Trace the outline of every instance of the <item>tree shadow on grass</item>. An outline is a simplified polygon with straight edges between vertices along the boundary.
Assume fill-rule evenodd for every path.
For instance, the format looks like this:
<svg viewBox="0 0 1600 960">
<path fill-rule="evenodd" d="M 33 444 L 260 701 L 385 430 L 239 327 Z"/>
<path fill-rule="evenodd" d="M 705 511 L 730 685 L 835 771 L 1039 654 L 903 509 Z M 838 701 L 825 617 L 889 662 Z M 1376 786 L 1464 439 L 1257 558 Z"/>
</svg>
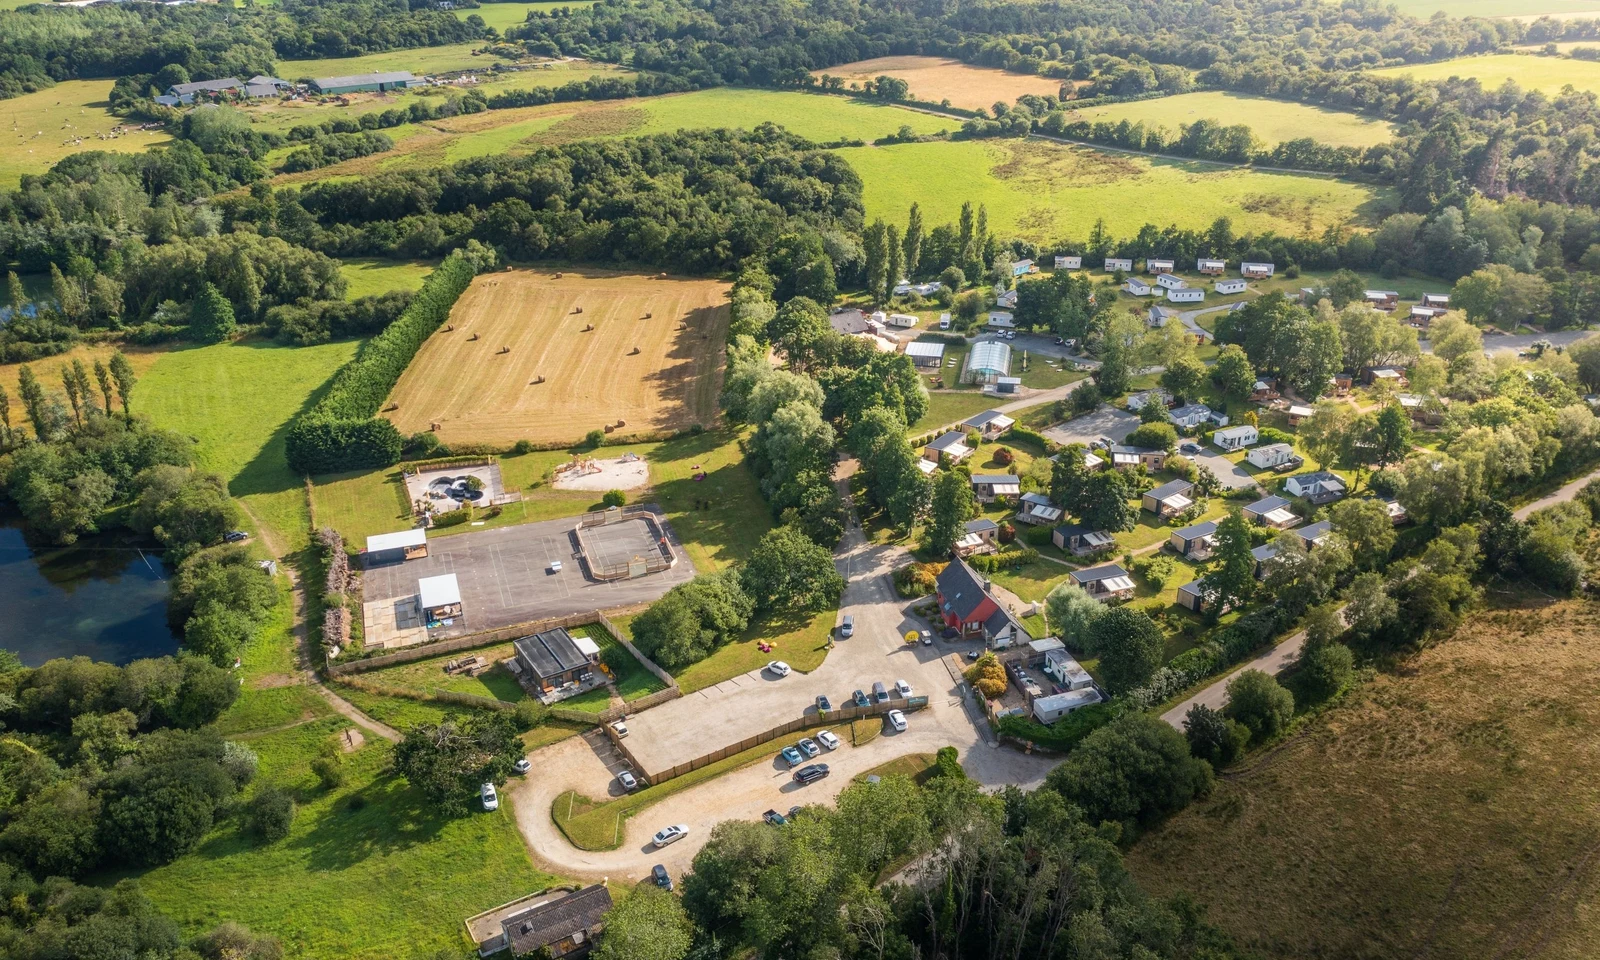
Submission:
<svg viewBox="0 0 1600 960">
<path fill-rule="evenodd" d="M 449 819 L 418 790 L 412 788 L 399 777 L 383 776 L 355 791 L 340 797 L 309 832 L 288 842 L 305 853 L 307 866 L 314 870 L 346 870 L 371 856 L 391 854 L 436 839 Z"/>
<path fill-rule="evenodd" d="M 259 452 L 229 481 L 229 494 L 235 497 L 283 492 L 301 484 L 301 479 L 289 468 L 286 458 L 286 436 L 295 420 L 313 408 L 327 393 L 341 366 L 333 371 L 325 382 L 310 393 L 299 409 L 277 426 Z M 258 348 L 287 350 L 292 348 L 270 343 L 246 344 Z"/>
</svg>

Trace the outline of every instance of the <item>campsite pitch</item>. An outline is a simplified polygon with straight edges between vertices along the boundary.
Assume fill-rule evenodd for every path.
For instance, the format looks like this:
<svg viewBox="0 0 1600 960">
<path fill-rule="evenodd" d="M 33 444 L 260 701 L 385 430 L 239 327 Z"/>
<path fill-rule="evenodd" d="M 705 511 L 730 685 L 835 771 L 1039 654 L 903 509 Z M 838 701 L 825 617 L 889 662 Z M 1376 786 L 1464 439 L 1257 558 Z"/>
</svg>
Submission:
<svg viewBox="0 0 1600 960">
<path fill-rule="evenodd" d="M 728 321 L 725 282 L 568 269 L 503 271 L 478 277 L 454 308 L 448 325 L 430 337 L 391 395 L 386 414 L 404 434 L 432 430 L 446 443 L 574 442 L 595 430 L 608 429 L 616 438 L 660 433 L 714 423 Z"/>
</svg>

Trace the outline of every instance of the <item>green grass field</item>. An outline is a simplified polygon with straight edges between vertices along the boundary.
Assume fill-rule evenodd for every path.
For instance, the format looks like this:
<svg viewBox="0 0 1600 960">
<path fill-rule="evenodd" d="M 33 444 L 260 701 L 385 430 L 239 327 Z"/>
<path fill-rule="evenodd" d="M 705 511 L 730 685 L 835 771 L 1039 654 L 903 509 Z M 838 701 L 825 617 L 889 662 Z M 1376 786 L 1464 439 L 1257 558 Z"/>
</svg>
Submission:
<svg viewBox="0 0 1600 960">
<path fill-rule="evenodd" d="M 413 262 L 375 258 L 356 258 L 341 261 L 340 271 L 347 281 L 346 299 L 354 300 L 360 297 L 384 293 L 393 290 L 418 290 L 434 265 L 426 262 Z"/>
<path fill-rule="evenodd" d="M 1600 4 L 1593 0 L 1394 0 L 1394 4 L 1402 13 L 1423 19 L 1429 18 L 1436 12 L 1442 11 L 1453 17 L 1515 18 L 1530 19 L 1546 15 L 1555 17 L 1600 16 Z"/>
<path fill-rule="evenodd" d="M 503 33 L 507 27 L 523 23 L 531 11 L 548 12 L 565 7 L 576 10 L 588 5 L 581 2 L 568 2 L 568 0 L 545 0 L 545 2 L 505 2 L 483 3 L 476 9 L 457 8 L 454 12 L 459 19 L 465 20 L 472 16 L 479 16 L 486 25 Z"/>
<path fill-rule="evenodd" d="M 347 782 L 331 792 L 320 789 L 308 767 L 323 743 L 338 735 L 348 722 L 334 717 L 247 739 L 262 760 L 257 782 L 282 786 L 296 794 L 299 808 L 289 837 L 262 847 L 229 820 L 187 856 L 141 876 L 141 889 L 191 935 L 229 919 L 281 939 L 286 956 L 346 960 L 463 954 L 460 923 L 467 916 L 549 885 L 553 880 L 533 869 L 506 803 L 495 813 L 476 812 L 454 819 L 440 818 L 418 791 L 384 772 L 391 746 L 378 739 L 346 757 Z"/>
<path fill-rule="evenodd" d="M 356 341 L 295 348 L 259 341 L 246 342 L 177 349 L 161 356 L 144 374 L 133 397 L 134 410 L 149 415 L 156 424 L 196 439 L 199 465 L 228 479 L 230 490 L 259 522 L 269 527 L 285 549 L 296 549 L 307 541 L 308 520 L 302 483 L 287 468 L 282 445 L 290 420 L 309 404 L 313 396 L 356 351 Z"/>
<path fill-rule="evenodd" d="M 1237 230 L 1269 230 L 1295 236 L 1320 234 L 1330 223 L 1373 219 L 1388 203 L 1380 189 L 1330 178 L 1223 168 L 1208 164 L 1161 160 L 1030 140 L 938 142 L 840 150 L 862 177 L 867 215 L 903 224 L 911 202 L 920 203 L 924 224 L 955 222 L 964 201 L 986 205 L 990 225 L 1003 233 L 1036 240 L 1086 236 L 1093 221 L 1102 217 L 1113 234 L 1130 235 L 1146 223 L 1201 229 L 1220 216 L 1229 216 Z"/>
<path fill-rule="evenodd" d="M 1388 123 L 1351 113 L 1325 109 L 1298 103 L 1224 92 L 1203 92 L 1086 108 L 1073 113 L 1073 119 L 1116 122 L 1125 119 L 1163 126 L 1175 137 L 1182 126 L 1205 118 L 1229 125 L 1246 124 L 1267 145 L 1308 136 L 1330 146 L 1368 147 L 1393 138 L 1393 127 Z"/>
<path fill-rule="evenodd" d="M 1376 75 L 1394 76 L 1407 75 L 1421 81 L 1442 80 L 1452 77 L 1475 78 L 1488 90 L 1496 89 L 1509 79 L 1526 89 L 1555 94 L 1568 84 L 1579 90 L 1600 93 L 1600 62 L 1520 54 L 1498 54 L 1442 61 L 1433 63 L 1384 68 L 1374 71 Z"/>
<path fill-rule="evenodd" d="M 63 82 L 47 89 L 0 101 L 0 186 L 6 189 L 15 187 L 23 174 L 42 174 L 60 160 L 76 153 L 95 150 L 123 153 L 141 152 L 151 146 L 170 142 L 163 130 L 123 130 L 123 120 L 110 114 L 107 101 L 112 85 L 112 80 L 76 80 Z"/>
<path fill-rule="evenodd" d="M 484 45 L 480 40 L 469 42 L 428 47 L 398 49 L 355 57 L 291 60 L 277 62 L 277 75 L 287 80 L 351 75 L 372 72 L 408 70 L 418 75 L 472 69 L 486 69 L 498 59 L 487 55 L 473 56 L 473 50 Z"/>
</svg>

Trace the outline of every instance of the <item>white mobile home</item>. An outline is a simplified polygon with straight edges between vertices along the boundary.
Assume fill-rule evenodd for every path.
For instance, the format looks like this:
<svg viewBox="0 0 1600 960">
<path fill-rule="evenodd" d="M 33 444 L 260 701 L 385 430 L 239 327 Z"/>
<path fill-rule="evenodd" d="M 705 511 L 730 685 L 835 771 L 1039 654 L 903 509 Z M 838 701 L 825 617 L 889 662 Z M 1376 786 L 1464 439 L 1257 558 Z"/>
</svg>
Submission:
<svg viewBox="0 0 1600 960">
<path fill-rule="evenodd" d="M 1203 288 L 1182 286 L 1174 288 L 1167 288 L 1166 297 L 1169 302 L 1180 303 L 1194 303 L 1203 302 L 1205 294 Z"/>
<path fill-rule="evenodd" d="M 1221 259 L 1199 258 L 1197 261 L 1196 268 L 1199 273 L 1206 275 L 1219 275 L 1224 272 L 1226 265 L 1226 261 Z"/>
<path fill-rule="evenodd" d="M 1175 261 L 1168 259 L 1162 259 L 1150 258 L 1145 261 L 1147 273 L 1159 275 L 1172 273 L 1175 268 Z"/>
<path fill-rule="evenodd" d="M 1275 263 L 1245 262 L 1240 264 L 1241 275 L 1246 278 L 1262 279 L 1273 277 L 1275 270 Z"/>
<path fill-rule="evenodd" d="M 1061 256 L 1059 255 L 1054 257 L 1054 263 L 1055 269 L 1077 270 L 1082 268 L 1082 256 Z"/>
<path fill-rule="evenodd" d="M 1153 291 L 1153 287 L 1137 277 L 1129 277 L 1122 286 L 1123 290 L 1135 296 L 1149 296 Z"/>
<path fill-rule="evenodd" d="M 1155 281 L 1157 285 L 1169 290 L 1174 289 L 1179 289 L 1187 286 L 1186 282 L 1181 278 L 1169 272 L 1161 273 L 1156 275 Z"/>
<path fill-rule="evenodd" d="M 1277 467 L 1292 460 L 1295 456 L 1292 446 L 1287 443 L 1275 443 L 1250 450 L 1245 459 L 1253 466 L 1259 469 L 1269 469 Z"/>
<path fill-rule="evenodd" d="M 1241 278 L 1233 279 L 1220 279 L 1214 282 L 1214 291 L 1220 295 L 1225 294 L 1234 294 L 1244 292 L 1247 287 L 1247 281 Z"/>
<path fill-rule="evenodd" d="M 1259 439 L 1257 428 L 1247 424 L 1218 430 L 1212 434 L 1212 440 L 1215 445 L 1224 450 L 1235 451 L 1254 445 Z"/>
<path fill-rule="evenodd" d="M 1120 270 L 1126 272 L 1132 271 L 1133 267 L 1133 260 L 1130 258 L 1105 258 L 1103 268 L 1105 273 L 1110 273 Z"/>
</svg>

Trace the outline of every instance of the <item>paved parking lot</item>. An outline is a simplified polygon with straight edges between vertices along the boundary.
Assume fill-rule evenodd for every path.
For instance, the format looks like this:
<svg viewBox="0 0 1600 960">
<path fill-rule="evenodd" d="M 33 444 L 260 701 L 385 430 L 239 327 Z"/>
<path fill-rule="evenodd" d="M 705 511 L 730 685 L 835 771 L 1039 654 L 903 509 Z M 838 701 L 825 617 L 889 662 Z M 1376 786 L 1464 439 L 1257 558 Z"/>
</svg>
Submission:
<svg viewBox="0 0 1600 960">
<path fill-rule="evenodd" d="M 1256 485 L 1255 479 L 1241 467 L 1231 461 L 1214 448 L 1202 447 L 1199 454 L 1187 455 L 1198 465 L 1203 465 L 1210 469 L 1224 489 L 1230 490 L 1251 487 Z"/>
<path fill-rule="evenodd" d="M 363 570 L 363 598 L 365 602 L 414 596 L 419 578 L 455 573 L 459 579 L 464 615 L 452 625 L 431 631 L 433 640 L 550 617 L 654 601 L 674 585 L 692 579 L 694 572 L 666 521 L 658 515 L 658 521 L 681 558 L 674 568 L 631 580 L 600 582 L 587 579 L 574 555 L 577 548 L 572 534 L 576 517 L 468 533 L 428 538 L 429 557 Z M 550 563 L 560 560 L 564 567 L 559 573 L 549 572 Z"/>
<path fill-rule="evenodd" d="M 1108 437 L 1114 442 L 1119 443 L 1141 424 L 1138 417 L 1133 414 L 1103 404 L 1099 409 L 1093 412 L 1045 429 L 1041 432 L 1048 438 L 1062 444 L 1080 443 L 1086 445 L 1103 437 Z"/>
</svg>

